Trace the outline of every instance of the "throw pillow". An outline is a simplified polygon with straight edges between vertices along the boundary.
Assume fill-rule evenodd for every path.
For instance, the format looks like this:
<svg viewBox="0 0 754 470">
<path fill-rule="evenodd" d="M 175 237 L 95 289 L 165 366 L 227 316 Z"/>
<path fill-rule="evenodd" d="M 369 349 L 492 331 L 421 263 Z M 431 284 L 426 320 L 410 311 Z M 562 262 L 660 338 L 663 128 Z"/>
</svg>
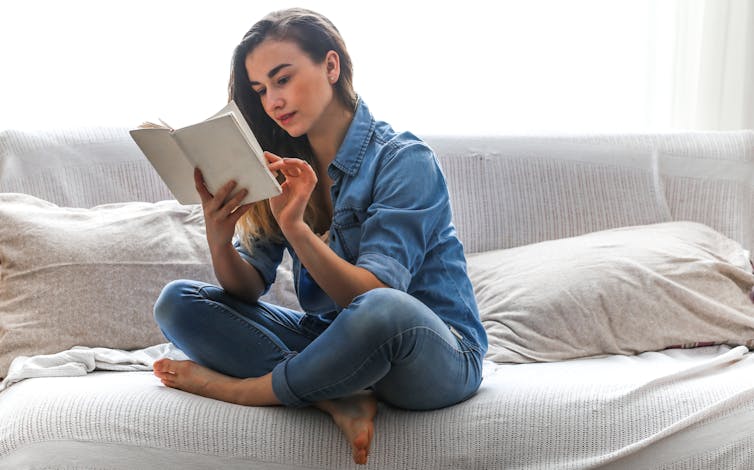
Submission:
<svg viewBox="0 0 754 470">
<path fill-rule="evenodd" d="M 723 343 L 750 346 L 754 340 L 754 307 L 748 295 L 754 283 L 748 251 L 739 244 L 705 225 L 692 222 L 668 222 L 641 226 L 627 227 L 468 256 L 468 268 L 490 344 L 488 358 L 494 361 L 518 363 L 553 361 L 608 354 L 634 354 L 673 347 Z"/>
<path fill-rule="evenodd" d="M 174 279 L 187 278 L 216 282 L 206 243 L 203 215 L 200 206 L 181 206 L 176 201 L 119 203 L 98 206 L 88 209 L 61 207 L 25 194 L 1 193 L 0 198 L 0 377 L 4 377 L 12 360 L 17 356 L 57 353 L 75 346 L 103 347 L 130 350 L 166 342 L 153 318 L 152 309 L 155 300 L 166 283 Z"/>
</svg>

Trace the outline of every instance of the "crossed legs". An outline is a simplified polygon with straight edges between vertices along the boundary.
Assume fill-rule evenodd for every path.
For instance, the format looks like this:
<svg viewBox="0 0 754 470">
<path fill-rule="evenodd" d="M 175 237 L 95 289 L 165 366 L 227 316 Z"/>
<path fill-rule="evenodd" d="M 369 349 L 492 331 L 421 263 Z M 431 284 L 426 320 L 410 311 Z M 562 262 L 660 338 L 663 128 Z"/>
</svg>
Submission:
<svg viewBox="0 0 754 470">
<path fill-rule="evenodd" d="M 414 409 L 440 408 L 461 401 L 477 389 L 480 378 L 476 356 L 464 350 L 442 321 L 421 303 L 404 293 L 390 289 L 377 289 L 358 298 L 323 331 L 313 331 L 302 326 L 302 314 L 266 304 L 245 304 L 231 298 L 217 287 L 186 281 L 167 285 L 155 308 L 155 316 L 166 337 L 187 354 L 192 361 L 159 360 L 154 365 L 154 373 L 167 386 L 219 400 L 250 406 L 280 405 L 297 406 L 312 405 L 329 414 L 348 440 L 356 463 L 366 463 L 373 438 L 378 398 L 399 407 Z"/>
</svg>

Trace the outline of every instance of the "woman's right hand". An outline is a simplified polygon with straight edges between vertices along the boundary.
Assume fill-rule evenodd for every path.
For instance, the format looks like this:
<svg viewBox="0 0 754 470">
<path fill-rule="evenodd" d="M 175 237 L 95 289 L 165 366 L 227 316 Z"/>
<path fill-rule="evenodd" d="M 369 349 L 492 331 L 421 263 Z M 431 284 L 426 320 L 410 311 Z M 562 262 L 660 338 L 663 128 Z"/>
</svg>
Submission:
<svg viewBox="0 0 754 470">
<path fill-rule="evenodd" d="M 235 187 L 237 182 L 231 180 L 223 186 L 213 196 L 206 187 L 201 171 L 195 167 L 194 174 L 195 185 L 200 197 L 204 214 L 207 240 L 211 251 L 215 248 L 221 247 L 231 242 L 235 232 L 235 224 L 245 212 L 250 208 L 251 204 L 239 205 L 248 192 L 245 188 L 241 190 L 231 198 L 227 199 Z"/>
</svg>

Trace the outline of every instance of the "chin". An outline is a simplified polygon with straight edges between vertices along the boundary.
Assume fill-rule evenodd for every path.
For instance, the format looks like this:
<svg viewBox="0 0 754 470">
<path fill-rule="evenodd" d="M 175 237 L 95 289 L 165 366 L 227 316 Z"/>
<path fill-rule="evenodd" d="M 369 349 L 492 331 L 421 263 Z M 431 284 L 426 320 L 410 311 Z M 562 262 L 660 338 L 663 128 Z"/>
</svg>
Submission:
<svg viewBox="0 0 754 470">
<path fill-rule="evenodd" d="M 296 138 L 301 137 L 301 136 L 306 134 L 306 130 L 300 128 L 296 126 L 294 126 L 287 128 L 283 128 L 292 138 Z"/>
<path fill-rule="evenodd" d="M 287 133 L 293 138 L 297 138 L 302 136 L 306 133 L 304 132 L 297 131 L 293 130 L 289 130 L 291 131 L 286 130 Z"/>
</svg>

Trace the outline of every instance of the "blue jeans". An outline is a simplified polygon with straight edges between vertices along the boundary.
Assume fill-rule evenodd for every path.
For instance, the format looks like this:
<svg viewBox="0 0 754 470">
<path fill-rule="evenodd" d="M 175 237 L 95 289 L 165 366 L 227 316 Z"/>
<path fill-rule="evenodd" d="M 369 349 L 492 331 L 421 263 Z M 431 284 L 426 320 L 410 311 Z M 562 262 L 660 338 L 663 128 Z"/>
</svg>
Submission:
<svg viewBox="0 0 754 470">
<path fill-rule="evenodd" d="M 197 363 L 230 376 L 245 378 L 256 377 L 272 372 L 273 393 L 286 406 L 301 406 L 349 395 L 371 387 L 379 400 L 400 408 L 419 410 L 442 408 L 462 401 L 475 393 L 481 381 L 482 357 L 476 349 L 455 336 L 446 324 L 421 302 L 401 291 L 385 288 L 372 290 L 358 297 L 329 324 L 315 317 L 264 302 L 250 303 L 236 299 L 217 286 L 196 281 L 178 280 L 166 285 L 155 305 L 155 318 L 165 337 Z"/>
</svg>

